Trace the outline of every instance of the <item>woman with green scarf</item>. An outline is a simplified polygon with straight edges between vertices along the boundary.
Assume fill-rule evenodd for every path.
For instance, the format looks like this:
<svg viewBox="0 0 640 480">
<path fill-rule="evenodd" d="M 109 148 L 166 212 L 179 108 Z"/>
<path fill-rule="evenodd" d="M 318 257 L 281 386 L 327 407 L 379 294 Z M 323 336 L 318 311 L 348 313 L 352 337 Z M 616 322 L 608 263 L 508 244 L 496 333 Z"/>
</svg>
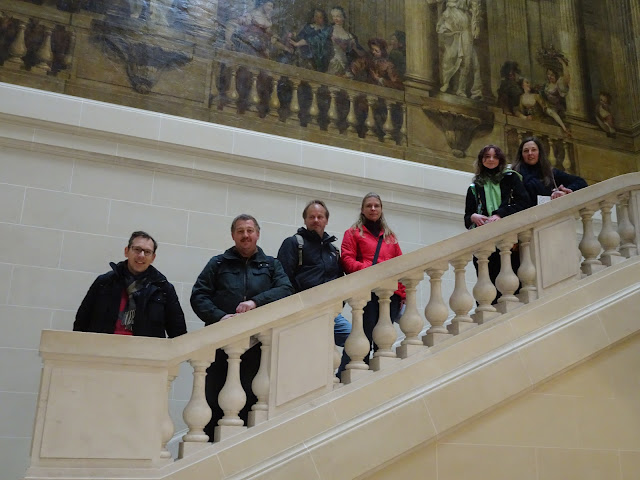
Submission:
<svg viewBox="0 0 640 480">
<path fill-rule="evenodd" d="M 486 146 L 479 152 L 475 165 L 475 177 L 467 192 L 465 214 L 464 220 L 467 229 L 478 227 L 499 220 L 504 217 L 518 212 L 531 206 L 529 196 L 522 182 L 520 174 L 508 168 L 505 155 L 499 147 L 490 144 Z M 497 250 L 489 258 L 489 275 L 493 284 L 500 271 L 500 257 Z M 513 271 L 517 272 L 520 262 L 518 252 L 514 252 L 511 256 Z M 474 257 L 474 263 L 477 271 L 477 263 Z"/>
</svg>

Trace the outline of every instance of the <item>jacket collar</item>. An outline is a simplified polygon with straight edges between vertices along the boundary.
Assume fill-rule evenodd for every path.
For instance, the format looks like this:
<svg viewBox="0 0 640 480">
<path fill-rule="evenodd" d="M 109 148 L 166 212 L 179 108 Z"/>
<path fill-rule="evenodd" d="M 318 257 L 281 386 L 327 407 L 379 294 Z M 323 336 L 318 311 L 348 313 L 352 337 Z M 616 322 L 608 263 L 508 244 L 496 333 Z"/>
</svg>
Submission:
<svg viewBox="0 0 640 480">
<path fill-rule="evenodd" d="M 334 235 L 329 236 L 325 230 L 322 238 L 319 237 L 316 232 L 310 231 L 304 227 L 300 227 L 297 231 L 302 237 L 310 241 L 324 244 L 327 243 L 331 243 L 338 240 Z"/>
<path fill-rule="evenodd" d="M 240 255 L 234 246 L 226 250 L 223 254 L 223 258 L 230 260 L 239 261 L 264 262 L 268 260 L 262 249 L 258 245 L 256 253 L 248 259 L 246 259 Z"/>
<path fill-rule="evenodd" d="M 148 283 L 152 283 L 157 282 L 166 281 L 166 277 L 162 274 L 154 267 L 150 265 L 147 270 Z M 117 263 L 111 262 L 109 264 L 114 272 L 119 277 L 123 277 L 126 267 L 126 261 L 122 261 Z"/>
</svg>

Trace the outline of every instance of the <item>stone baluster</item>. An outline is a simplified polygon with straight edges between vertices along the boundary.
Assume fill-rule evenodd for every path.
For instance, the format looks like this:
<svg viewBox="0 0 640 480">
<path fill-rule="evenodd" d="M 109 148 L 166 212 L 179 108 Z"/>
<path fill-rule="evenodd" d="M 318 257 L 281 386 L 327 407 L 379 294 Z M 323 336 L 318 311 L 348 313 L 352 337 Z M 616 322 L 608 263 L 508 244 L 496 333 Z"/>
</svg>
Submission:
<svg viewBox="0 0 640 480">
<path fill-rule="evenodd" d="M 258 107 L 260 103 L 260 97 L 258 93 L 257 84 L 259 76 L 259 71 L 251 71 L 251 86 L 248 98 L 251 106 Z"/>
<path fill-rule="evenodd" d="M 536 269 L 531 257 L 531 248 L 532 231 L 529 230 L 519 233 L 518 237 L 519 241 L 520 257 L 521 262 L 517 274 L 522 286 L 520 292 L 517 296 L 521 302 L 527 304 L 537 299 L 536 276 Z"/>
<path fill-rule="evenodd" d="M 556 162 L 557 162 L 557 158 L 556 158 L 554 145 L 555 139 L 554 139 L 550 137 L 548 138 L 549 146 L 549 153 L 548 157 L 550 164 L 551 162 L 552 167 L 557 167 Z"/>
<path fill-rule="evenodd" d="M 364 332 L 363 325 L 363 308 L 370 299 L 370 293 L 351 298 L 347 301 L 352 309 L 352 330 L 345 343 L 345 349 L 350 358 L 350 362 L 345 368 L 341 375 L 342 383 L 347 384 L 369 373 L 369 366 L 363 361 L 364 357 L 370 353 L 370 343 Z"/>
<path fill-rule="evenodd" d="M 390 298 L 394 293 L 397 288 L 397 282 L 393 281 L 390 285 L 377 288 L 373 291 L 379 298 L 379 317 L 372 334 L 373 340 L 378 348 L 370 362 L 370 368 L 375 371 L 379 370 L 394 363 L 399 360 L 392 348 L 393 345 L 397 338 L 397 333 L 395 328 L 392 323 L 390 316 Z"/>
<path fill-rule="evenodd" d="M 581 265 L 581 272 L 586 275 L 591 275 L 604 268 L 601 262 L 597 258 L 601 251 L 601 246 L 594 233 L 593 224 L 593 220 L 594 210 L 590 208 L 582 208 L 579 213 L 582 219 L 583 227 L 583 233 L 581 241 L 579 243 L 579 248 L 584 258 L 584 260 Z"/>
<path fill-rule="evenodd" d="M 333 359 L 333 372 L 336 372 L 340 365 L 341 361 L 342 354 L 338 346 L 334 344 Z M 334 389 L 342 386 L 338 377 L 335 374 L 333 378 L 334 385 Z"/>
<path fill-rule="evenodd" d="M 312 95 L 311 104 L 309 110 L 309 114 L 312 121 L 316 120 L 316 124 L 317 123 L 319 112 L 318 104 L 317 100 L 318 92 L 319 85 L 310 83 L 311 97 Z"/>
<path fill-rule="evenodd" d="M 353 133 L 357 133 L 357 118 L 355 114 L 355 110 L 356 94 L 352 93 L 353 92 L 348 92 L 349 104 L 349 111 L 346 119 L 349 126 L 350 131 Z"/>
<path fill-rule="evenodd" d="M 497 290 L 491 281 L 488 268 L 488 258 L 495 250 L 487 248 L 479 251 L 474 252 L 478 265 L 477 282 L 473 289 L 473 295 L 478 304 L 472 317 L 477 324 L 482 324 L 500 315 L 492 304 L 497 294 Z"/>
<path fill-rule="evenodd" d="M 376 133 L 375 129 L 376 125 L 374 114 L 374 109 L 373 107 L 376 101 L 376 98 L 372 96 L 367 96 L 366 101 L 367 101 L 368 109 L 367 116 L 365 122 L 365 126 L 367 129 L 366 135 L 375 137 Z"/>
<path fill-rule="evenodd" d="M 455 282 L 453 291 L 449 301 L 449 304 L 455 315 L 447 330 L 455 336 L 471 328 L 477 326 L 469 314 L 474 304 L 474 300 L 466 286 L 466 267 L 470 260 L 469 256 L 464 256 L 449 261 L 454 269 Z"/>
<path fill-rule="evenodd" d="M 72 31 L 68 32 L 69 38 L 69 42 L 63 60 L 64 66 L 67 70 L 71 68 L 73 64 L 73 59 L 75 50 L 76 40 L 76 33 Z"/>
<path fill-rule="evenodd" d="M 172 461 L 172 457 L 167 448 L 167 444 L 171 439 L 175 431 L 175 427 L 169 413 L 168 402 L 164 417 L 161 422 L 162 442 L 162 448 L 160 458 L 169 462 Z M 169 371 L 167 379 L 167 401 L 168 399 L 168 395 L 171 390 L 172 383 L 178 374 L 177 367 Z"/>
<path fill-rule="evenodd" d="M 38 62 L 32 69 L 32 71 L 43 74 L 46 74 L 51 71 L 51 66 L 53 59 L 53 53 L 51 47 L 51 40 L 53 25 L 43 24 L 43 33 L 44 37 L 42 42 L 36 53 L 36 57 Z"/>
<path fill-rule="evenodd" d="M 516 129 L 516 132 L 518 141 L 518 145 L 520 145 L 521 144 L 524 137 L 523 136 L 525 132 L 524 131 L 520 129 Z"/>
<path fill-rule="evenodd" d="M 637 255 L 637 248 L 635 244 L 635 229 L 630 220 L 629 209 L 629 193 L 620 194 L 618 198 L 619 202 L 617 206 L 618 231 L 621 241 L 621 245 L 619 250 L 622 255 L 627 258 Z"/>
<path fill-rule="evenodd" d="M 219 441 L 246 430 L 243 420 L 239 416 L 240 410 L 245 406 L 247 398 L 240 380 L 240 370 L 241 356 L 249 347 L 249 340 L 248 338 L 224 347 L 224 350 L 228 357 L 227 362 L 227 374 L 224 386 L 220 392 L 218 398 L 218 404 L 225 415 L 218 421 L 218 425 L 214 430 L 214 441 Z"/>
<path fill-rule="evenodd" d="M 447 269 L 447 264 L 432 266 L 426 270 L 427 274 L 430 278 L 430 296 L 429 301 L 425 309 L 425 317 L 431 326 L 423 338 L 424 345 L 431 347 L 451 337 L 451 336 L 444 324 L 448 317 L 449 310 L 442 296 L 442 276 Z"/>
<path fill-rule="evenodd" d="M 496 279 L 496 286 L 502 295 L 498 300 L 497 310 L 501 313 L 507 313 L 523 305 L 514 294 L 519 286 L 519 280 L 517 276 L 513 271 L 511 263 L 512 248 L 517 238 L 508 237 L 501 240 L 498 244 L 498 248 L 500 252 L 501 269 Z"/>
<path fill-rule="evenodd" d="M 16 35 L 10 45 L 8 51 L 9 55 L 8 64 L 9 67 L 18 68 L 24 64 L 22 59 L 27 53 L 27 49 L 25 39 L 26 21 L 22 19 L 18 19 L 18 27 Z"/>
<path fill-rule="evenodd" d="M 189 362 L 193 368 L 193 384 L 191 397 L 183 412 L 183 418 L 189 430 L 182 438 L 183 442 L 179 445 L 179 458 L 182 458 L 194 452 L 207 445 L 209 441 L 208 435 L 204 433 L 204 427 L 210 422 L 212 415 L 212 411 L 206 399 L 205 390 L 205 383 L 206 371 L 215 357 L 215 349 L 211 354 L 189 360 Z"/>
<path fill-rule="evenodd" d="M 231 78 L 229 91 L 228 97 L 235 106 L 239 97 L 238 89 L 237 84 L 237 72 L 238 66 L 231 66 Z"/>
<path fill-rule="evenodd" d="M 613 227 L 611 216 L 611 211 L 614 205 L 613 201 L 605 200 L 599 203 L 602 217 L 602 227 L 598 239 L 604 251 L 599 258 L 602 264 L 607 266 L 611 266 L 624 260 L 624 259 L 617 250 L 620 243 L 620 236 L 616 230 Z"/>
<path fill-rule="evenodd" d="M 281 104 L 278 95 L 278 77 L 272 77 L 271 80 L 272 85 L 272 89 L 269 102 L 269 111 L 271 115 L 275 116 L 279 116 L 279 111 Z"/>
<path fill-rule="evenodd" d="M 271 354 L 272 332 L 273 331 L 269 330 L 258 334 L 258 339 L 261 344 L 261 354 L 260 365 L 257 373 L 252 382 L 252 390 L 257 398 L 257 402 L 253 405 L 251 410 L 248 415 L 248 426 L 254 426 L 264 422 L 268 419 L 268 402 L 270 390 L 270 372 Z"/>
<path fill-rule="evenodd" d="M 393 135 L 394 127 L 392 119 L 392 106 L 393 106 L 392 102 L 387 100 L 386 103 L 387 116 L 383 126 L 383 129 L 385 133 L 385 139 L 389 140 L 393 140 Z"/>
<path fill-rule="evenodd" d="M 562 165 L 565 171 L 568 172 L 571 170 L 571 161 L 569 147 L 569 143 L 562 139 L 562 143 L 564 151 L 564 157 L 562 163 Z"/>
<path fill-rule="evenodd" d="M 297 116 L 300 110 L 300 107 L 298 97 L 298 90 L 300 83 L 300 81 L 296 79 L 292 79 L 292 96 L 290 106 L 290 112 Z"/>
<path fill-rule="evenodd" d="M 405 336 L 405 338 L 397 348 L 395 353 L 401 358 L 406 358 L 424 349 L 424 345 L 422 340 L 419 335 L 424 327 L 424 321 L 418 310 L 417 303 L 417 287 L 424 278 L 424 272 L 421 271 L 413 275 L 400 279 L 405 287 L 406 296 L 405 305 L 405 311 L 399 322 L 400 327 Z"/>
<path fill-rule="evenodd" d="M 337 91 L 333 89 L 329 89 L 330 97 L 330 103 L 328 113 L 328 117 L 330 121 L 330 126 L 336 126 L 338 122 L 338 114 L 336 102 L 337 96 Z"/>
</svg>

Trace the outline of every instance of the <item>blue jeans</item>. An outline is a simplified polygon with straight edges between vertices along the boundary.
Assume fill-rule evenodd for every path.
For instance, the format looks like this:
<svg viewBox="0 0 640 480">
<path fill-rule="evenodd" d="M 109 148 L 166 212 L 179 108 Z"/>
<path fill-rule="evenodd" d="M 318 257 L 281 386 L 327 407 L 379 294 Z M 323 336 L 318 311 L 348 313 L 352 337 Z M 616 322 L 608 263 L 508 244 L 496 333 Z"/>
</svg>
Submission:
<svg viewBox="0 0 640 480">
<path fill-rule="evenodd" d="M 338 314 L 334 320 L 334 341 L 337 346 L 344 347 L 345 342 L 351 331 L 351 324 L 342 314 Z M 337 374 L 339 378 L 341 373 L 343 371 L 350 360 L 349 356 L 345 353 L 347 352 L 343 350 L 341 362 Z"/>
</svg>

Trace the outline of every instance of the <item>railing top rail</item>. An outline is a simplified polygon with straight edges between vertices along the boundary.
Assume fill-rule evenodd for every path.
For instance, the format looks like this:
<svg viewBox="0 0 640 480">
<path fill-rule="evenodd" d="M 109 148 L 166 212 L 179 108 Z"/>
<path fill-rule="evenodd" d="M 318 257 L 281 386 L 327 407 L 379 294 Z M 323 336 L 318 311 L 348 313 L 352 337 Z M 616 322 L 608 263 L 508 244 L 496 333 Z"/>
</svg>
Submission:
<svg viewBox="0 0 640 480">
<path fill-rule="evenodd" d="M 224 49 L 219 48 L 214 50 L 213 57 L 215 60 L 223 63 L 226 61 L 234 64 L 249 67 L 253 67 L 303 81 L 307 81 L 316 84 L 328 85 L 349 91 L 354 91 L 403 102 L 404 96 L 404 92 L 400 90 L 378 86 L 341 77 L 334 75 L 301 68 L 296 66 L 279 63 L 274 61 Z"/>
<path fill-rule="evenodd" d="M 333 311 L 344 300 L 369 292 L 382 282 L 391 279 L 400 279 L 433 265 L 447 262 L 452 259 L 476 251 L 482 246 L 506 235 L 517 233 L 576 214 L 579 210 L 629 191 L 640 189 L 640 173 L 632 173 L 613 178 L 548 203 L 527 210 L 525 214 L 516 214 L 502 220 L 406 254 L 384 263 L 330 282 L 243 314 L 243 321 L 223 321 L 198 331 L 169 340 L 131 337 L 125 340 L 116 335 L 98 335 L 89 342 L 79 341 L 77 335 L 93 335 L 97 334 L 61 331 L 43 331 L 40 347 L 40 354 L 54 356 L 58 354 L 98 357 L 108 361 L 148 362 L 172 365 L 194 357 L 198 352 L 208 352 L 268 329 L 286 324 L 290 316 L 297 315 L 306 318 Z"/>
</svg>

